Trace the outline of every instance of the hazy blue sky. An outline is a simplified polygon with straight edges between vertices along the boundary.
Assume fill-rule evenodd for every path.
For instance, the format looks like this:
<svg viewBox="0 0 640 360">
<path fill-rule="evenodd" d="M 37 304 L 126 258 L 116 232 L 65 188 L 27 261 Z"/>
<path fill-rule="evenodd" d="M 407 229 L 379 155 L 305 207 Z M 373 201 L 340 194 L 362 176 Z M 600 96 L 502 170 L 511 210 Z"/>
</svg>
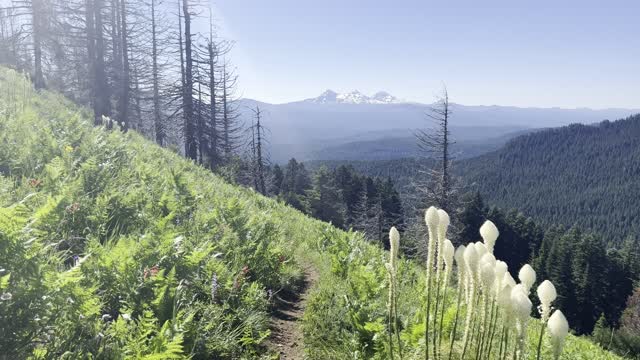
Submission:
<svg viewBox="0 0 640 360">
<path fill-rule="evenodd" d="M 549 107 L 640 107 L 640 0 L 611 0 L 501 1 L 479 0 L 456 1 L 302 0 L 215 0 L 214 7 L 222 35 L 237 42 L 231 58 L 238 68 L 240 91 L 245 97 L 276 103 L 292 101 L 316 96 L 328 88 L 341 92 L 356 89 L 368 94 L 382 89 L 409 101 L 430 102 L 442 83 L 446 83 L 454 102 L 472 105 L 507 105 Z"/>
</svg>

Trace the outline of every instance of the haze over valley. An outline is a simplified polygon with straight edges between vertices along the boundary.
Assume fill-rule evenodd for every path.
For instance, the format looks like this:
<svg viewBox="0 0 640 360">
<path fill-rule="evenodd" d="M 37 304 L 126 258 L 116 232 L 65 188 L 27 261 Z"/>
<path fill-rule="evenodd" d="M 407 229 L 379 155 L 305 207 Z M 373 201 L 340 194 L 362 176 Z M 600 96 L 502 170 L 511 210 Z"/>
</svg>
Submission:
<svg viewBox="0 0 640 360">
<path fill-rule="evenodd" d="M 405 102 L 383 91 L 367 96 L 358 91 L 342 94 L 327 90 L 317 97 L 280 104 L 271 104 L 249 99 L 242 99 L 239 106 L 244 118 L 251 118 L 251 109 L 259 106 L 264 114 L 264 124 L 269 130 L 269 145 L 272 162 L 281 163 L 294 157 L 300 160 L 384 160 L 419 156 L 415 140 L 415 130 L 434 126 L 426 116 L 432 104 L 425 104 Z M 555 108 L 524 108 L 494 105 L 480 106 L 469 106 L 451 103 L 452 118 L 450 130 L 455 143 L 454 152 L 459 158 L 468 158 L 497 149 L 510 139 L 518 135 L 544 128 L 555 127 L 576 123 L 591 124 L 606 120 L 613 120 L 627 117 L 640 111 L 636 109 L 606 109 L 594 110 L 586 108 L 569 109 Z"/>
</svg>

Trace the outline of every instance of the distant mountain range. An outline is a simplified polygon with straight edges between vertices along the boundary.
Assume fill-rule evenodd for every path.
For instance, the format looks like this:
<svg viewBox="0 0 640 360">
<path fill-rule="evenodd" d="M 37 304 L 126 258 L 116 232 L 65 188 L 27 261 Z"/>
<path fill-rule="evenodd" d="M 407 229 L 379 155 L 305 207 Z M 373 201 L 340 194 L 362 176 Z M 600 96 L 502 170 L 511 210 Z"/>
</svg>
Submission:
<svg viewBox="0 0 640 360">
<path fill-rule="evenodd" d="M 283 162 L 293 157 L 303 160 L 338 160 L 345 156 L 353 158 L 361 154 L 363 159 L 372 153 L 376 159 L 391 159 L 409 156 L 416 151 L 411 139 L 416 129 L 431 127 L 433 123 L 427 118 L 426 114 L 431 105 L 403 102 L 387 92 L 381 91 L 370 97 L 357 91 L 341 94 L 328 89 L 317 97 L 283 104 L 271 104 L 249 99 L 241 99 L 239 108 L 243 118 L 249 122 L 253 115 L 250 110 L 258 106 L 264 111 L 263 123 L 270 131 L 269 137 L 272 162 Z M 546 108 L 521 108 L 509 106 L 467 106 L 453 103 L 452 108 L 451 128 L 463 157 L 472 156 L 494 149 L 515 135 L 535 129 L 554 127 L 576 123 L 588 124 L 608 119 L 624 118 L 640 110 L 618 109 L 593 110 L 584 108 L 574 109 Z M 352 148 L 345 154 L 345 148 Z"/>
<path fill-rule="evenodd" d="M 327 104 L 333 103 L 354 104 L 387 104 L 402 103 L 399 99 L 384 91 L 377 92 L 377 93 L 370 97 L 365 95 L 357 90 L 347 93 L 339 94 L 332 90 L 327 90 L 317 97 L 304 100 L 305 102 Z"/>
</svg>

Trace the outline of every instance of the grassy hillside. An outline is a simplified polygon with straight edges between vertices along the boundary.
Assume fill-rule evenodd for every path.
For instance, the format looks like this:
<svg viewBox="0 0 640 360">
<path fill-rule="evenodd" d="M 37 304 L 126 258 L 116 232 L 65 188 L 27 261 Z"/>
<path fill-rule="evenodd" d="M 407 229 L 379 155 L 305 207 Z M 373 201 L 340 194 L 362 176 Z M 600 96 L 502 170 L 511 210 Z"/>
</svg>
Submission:
<svg viewBox="0 0 640 360">
<path fill-rule="evenodd" d="M 91 126 L 91 114 L 52 93 L 36 94 L 27 81 L 14 72 L 0 68 L 0 302 L 0 359 L 183 359 L 250 359 L 271 357 L 262 345 L 269 334 L 268 324 L 274 292 L 295 290 L 301 279 L 301 264 L 310 263 L 320 272 L 320 281 L 312 292 L 304 320 L 305 348 L 310 359 L 356 359 L 385 358 L 386 271 L 384 265 L 386 254 L 378 248 L 364 242 L 358 234 L 345 233 L 254 192 L 226 184 L 216 176 L 131 132 L 109 131 Z M 424 270 L 410 261 L 400 262 L 399 316 L 407 357 L 422 358 Z M 618 359 L 580 338 L 569 337 L 563 359 Z M 445 328 L 451 326 L 451 311 L 446 312 Z M 527 347 L 536 348 L 533 337 Z"/>
</svg>

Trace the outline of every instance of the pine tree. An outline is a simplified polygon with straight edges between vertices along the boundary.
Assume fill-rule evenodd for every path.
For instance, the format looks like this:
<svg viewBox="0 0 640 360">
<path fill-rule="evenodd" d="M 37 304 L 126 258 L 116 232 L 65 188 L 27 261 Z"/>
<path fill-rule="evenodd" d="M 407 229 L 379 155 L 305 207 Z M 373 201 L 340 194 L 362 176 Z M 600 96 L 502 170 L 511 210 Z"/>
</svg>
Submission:
<svg viewBox="0 0 640 360">
<path fill-rule="evenodd" d="M 280 195 L 284 178 L 284 174 L 281 167 L 277 163 L 273 168 L 271 172 L 271 178 L 270 182 L 269 191 L 268 191 L 271 196 L 276 196 Z"/>
<path fill-rule="evenodd" d="M 306 207 L 310 215 L 318 219 L 329 222 L 338 227 L 342 227 L 344 223 L 344 215 L 345 211 L 341 194 L 336 186 L 335 182 L 329 171 L 326 167 L 322 167 L 315 172 L 313 180 L 313 184 L 311 189 L 307 191 L 306 202 Z"/>
</svg>

